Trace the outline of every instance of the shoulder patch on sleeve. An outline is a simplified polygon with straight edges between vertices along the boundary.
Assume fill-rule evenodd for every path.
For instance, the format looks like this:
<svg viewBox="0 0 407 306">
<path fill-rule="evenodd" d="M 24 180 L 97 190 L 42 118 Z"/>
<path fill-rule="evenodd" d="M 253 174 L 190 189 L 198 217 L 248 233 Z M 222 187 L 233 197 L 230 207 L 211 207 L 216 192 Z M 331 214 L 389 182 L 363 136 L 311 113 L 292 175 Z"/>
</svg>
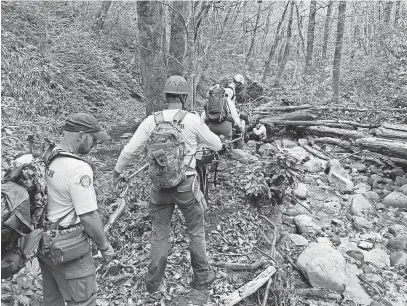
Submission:
<svg viewBox="0 0 407 306">
<path fill-rule="evenodd" d="M 83 175 L 80 179 L 80 184 L 85 188 L 91 187 L 90 186 L 92 182 L 91 178 L 87 175 Z"/>
</svg>

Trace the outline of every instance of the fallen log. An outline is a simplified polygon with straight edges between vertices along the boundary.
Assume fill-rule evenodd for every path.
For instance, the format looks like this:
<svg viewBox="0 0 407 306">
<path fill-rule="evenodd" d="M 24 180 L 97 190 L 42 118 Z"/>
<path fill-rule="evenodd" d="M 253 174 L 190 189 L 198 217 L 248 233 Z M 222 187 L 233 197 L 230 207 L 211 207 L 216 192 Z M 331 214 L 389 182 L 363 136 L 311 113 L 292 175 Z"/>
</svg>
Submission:
<svg viewBox="0 0 407 306">
<path fill-rule="evenodd" d="M 267 262 L 263 260 L 260 260 L 256 262 L 251 264 L 241 263 L 218 262 L 213 262 L 212 265 L 218 267 L 222 268 L 226 268 L 233 271 L 252 271 L 261 268 Z"/>
<path fill-rule="evenodd" d="M 402 131 L 407 133 L 407 125 L 403 125 L 399 124 L 400 125 L 388 124 L 383 124 L 382 127 L 386 129 L 389 129 L 398 131 Z"/>
<path fill-rule="evenodd" d="M 272 275 L 276 272 L 276 268 L 270 265 L 267 269 L 260 273 L 257 277 L 229 295 L 224 301 L 224 306 L 231 306 L 236 304 L 241 301 L 255 292 L 267 282 Z"/>
<path fill-rule="evenodd" d="M 257 109 L 256 109 L 252 112 L 265 111 L 271 112 L 274 111 L 288 111 L 297 110 L 310 109 L 311 107 L 311 105 L 307 104 L 300 106 L 290 106 L 272 107 L 267 107 L 266 105 L 263 105 Z M 264 107 L 266 106 L 266 108 Z"/>
<path fill-rule="evenodd" d="M 343 139 L 348 139 L 353 138 L 358 139 L 366 137 L 367 135 L 363 133 L 357 131 L 341 129 L 322 126 L 311 126 L 304 129 L 304 130 L 310 134 L 313 135 L 324 137 L 335 137 Z"/>
<path fill-rule="evenodd" d="M 272 114 L 269 112 L 262 112 L 261 115 L 270 115 L 265 118 L 261 119 L 262 124 L 263 123 L 269 123 L 267 122 L 263 122 L 264 119 L 271 120 L 269 124 L 273 123 L 272 120 L 287 121 L 311 121 L 316 119 L 317 117 L 314 115 L 306 111 L 302 110 L 298 111 L 297 111 L 289 113 L 278 114 L 270 116 Z"/>
<path fill-rule="evenodd" d="M 317 157 L 324 160 L 328 160 L 329 159 L 326 155 L 319 151 L 311 147 L 307 144 L 307 140 L 305 139 L 299 139 L 298 142 L 300 145 L 302 147 L 307 151 Z"/>
<path fill-rule="evenodd" d="M 372 108 L 359 108 L 349 107 L 331 106 L 323 106 L 314 108 L 316 110 L 337 110 L 353 112 L 362 112 L 373 111 L 375 112 L 388 111 L 407 112 L 407 108 L 382 108 L 378 109 Z"/>
<path fill-rule="evenodd" d="M 345 140 L 341 140 L 336 138 L 326 137 L 322 137 L 318 138 L 315 138 L 314 141 L 316 142 L 329 144 L 339 146 L 341 147 L 349 150 L 352 149 L 351 143 Z"/>
<path fill-rule="evenodd" d="M 370 151 L 379 153 L 387 156 L 399 158 L 407 160 L 407 142 L 402 143 L 394 141 L 371 137 L 363 138 L 356 140 L 355 144 L 362 148 L 364 148 Z"/>
<path fill-rule="evenodd" d="M 115 211 L 110 217 L 108 223 L 105 225 L 104 230 L 105 233 L 108 233 L 111 227 L 118 219 L 123 213 L 126 207 L 126 203 L 124 199 L 125 198 L 119 198 L 117 201 L 119 205 L 117 209 Z"/>
<path fill-rule="evenodd" d="M 348 129 L 353 129 L 353 127 L 371 128 L 378 127 L 378 124 L 364 124 L 355 122 L 338 120 L 319 120 L 309 121 L 291 120 L 287 120 L 275 119 L 272 117 L 262 118 L 261 121 L 265 121 L 265 123 L 277 125 L 282 125 L 305 126 L 325 126 L 341 128 Z"/>
<path fill-rule="evenodd" d="M 373 131 L 373 135 L 377 136 L 378 137 L 392 139 L 407 139 L 407 131 L 398 130 L 392 129 L 388 129 L 384 127 L 379 127 Z"/>
</svg>

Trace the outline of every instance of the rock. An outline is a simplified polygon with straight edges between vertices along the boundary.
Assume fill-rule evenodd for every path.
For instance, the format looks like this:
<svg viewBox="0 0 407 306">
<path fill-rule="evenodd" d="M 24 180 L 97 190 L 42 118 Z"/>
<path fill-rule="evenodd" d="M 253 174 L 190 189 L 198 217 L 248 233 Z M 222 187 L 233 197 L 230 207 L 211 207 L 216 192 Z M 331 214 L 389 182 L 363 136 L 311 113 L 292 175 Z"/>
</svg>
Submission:
<svg viewBox="0 0 407 306">
<path fill-rule="evenodd" d="M 403 251 L 399 251 L 391 253 L 390 258 L 390 265 L 393 266 L 406 267 L 407 265 L 407 254 Z"/>
<path fill-rule="evenodd" d="M 405 195 L 407 195 L 407 184 L 404 185 L 400 187 L 400 192 L 404 194 Z"/>
<path fill-rule="evenodd" d="M 392 192 L 385 197 L 382 202 L 387 207 L 392 206 L 402 208 L 407 208 L 407 195 L 404 194 L 400 192 L 395 191 L 393 192 Z"/>
<path fill-rule="evenodd" d="M 349 250 L 351 251 L 347 251 L 346 254 L 351 257 L 359 261 L 363 261 L 364 260 L 364 256 L 362 252 L 357 250 Z"/>
<path fill-rule="evenodd" d="M 358 216 L 363 217 L 374 211 L 374 209 L 372 205 L 364 196 L 360 194 L 357 194 L 352 197 L 350 210 L 353 214 L 354 215 Z"/>
<path fill-rule="evenodd" d="M 393 184 L 393 180 L 389 178 L 382 178 L 379 182 L 386 184 Z"/>
<path fill-rule="evenodd" d="M 317 234 L 321 232 L 321 227 L 315 223 L 311 217 L 307 215 L 299 215 L 294 218 L 294 220 L 298 233 L 303 234 L 303 233 L 307 233 L 313 235 Z"/>
<path fill-rule="evenodd" d="M 345 273 L 346 267 L 346 263 L 342 254 L 327 244 L 323 243 L 310 243 L 306 249 L 299 256 L 296 263 L 298 267 L 303 273 L 310 283 L 313 288 L 323 288 L 342 293 L 344 291 L 347 281 L 347 277 Z"/>
<path fill-rule="evenodd" d="M 371 266 L 367 264 L 363 264 L 362 268 L 364 273 L 372 273 L 374 270 Z"/>
<path fill-rule="evenodd" d="M 304 237 L 300 235 L 296 234 L 289 234 L 288 237 L 293 243 L 296 246 L 307 246 L 309 244 L 308 240 Z"/>
<path fill-rule="evenodd" d="M 332 243 L 335 245 L 340 245 L 341 243 L 341 239 L 338 235 L 334 234 L 332 234 L 331 238 L 330 238 Z"/>
<path fill-rule="evenodd" d="M 290 148 L 298 146 L 297 145 L 297 143 L 293 140 L 285 138 L 284 137 L 281 141 L 281 146 L 286 148 Z"/>
<path fill-rule="evenodd" d="M 383 203 L 379 202 L 375 205 L 376 210 L 384 210 L 386 207 Z"/>
<path fill-rule="evenodd" d="M 373 249 L 374 246 L 373 243 L 366 241 L 360 241 L 357 246 L 362 249 L 365 250 L 369 250 Z"/>
<path fill-rule="evenodd" d="M 376 174 L 372 174 L 371 177 L 372 180 L 377 182 L 381 181 L 382 177 L 380 175 Z"/>
<path fill-rule="evenodd" d="M 359 280 L 358 275 L 360 275 L 362 271 L 353 264 L 346 263 L 346 274 L 348 278 L 346 285 L 345 291 L 343 294 L 344 300 L 341 305 L 369 305 L 372 300 L 362 287 Z M 347 303 L 344 301 L 351 301 L 352 304 Z"/>
<path fill-rule="evenodd" d="M 355 169 L 360 172 L 365 172 L 367 170 L 367 166 L 362 163 L 352 163 L 354 164 L 350 164 L 350 168 Z"/>
<path fill-rule="evenodd" d="M 301 199 L 306 199 L 307 195 L 307 186 L 305 184 L 301 183 L 299 183 L 294 191 L 295 196 L 296 196 Z"/>
<path fill-rule="evenodd" d="M 310 186 L 309 190 L 308 191 L 308 196 L 314 200 L 323 201 L 327 199 L 329 195 L 327 191 L 320 187 L 314 186 Z"/>
<path fill-rule="evenodd" d="M 328 180 L 331 186 L 335 188 L 338 188 L 341 192 L 345 193 L 349 193 L 353 192 L 354 186 L 350 176 L 345 169 L 343 169 L 339 161 L 334 159 L 335 160 L 330 160 L 328 164 L 329 164 L 330 168 L 328 176 Z"/>
<path fill-rule="evenodd" d="M 402 235 L 404 236 L 401 236 L 390 239 L 389 240 L 387 244 L 387 248 L 392 251 L 407 251 L 407 235 Z"/>
<path fill-rule="evenodd" d="M 333 246 L 333 245 L 331 241 L 328 237 L 319 237 L 315 240 L 317 240 L 317 243 L 323 243 L 327 244 L 331 246 Z"/>
<path fill-rule="evenodd" d="M 328 212 L 330 214 L 336 214 L 340 212 L 341 208 L 341 204 L 339 202 L 335 202 L 331 201 L 333 202 L 328 202 L 324 204 L 324 210 Z"/>
<path fill-rule="evenodd" d="M 323 171 L 326 165 L 326 162 L 321 159 L 311 156 L 309 160 L 303 164 L 303 166 L 304 170 L 310 173 L 317 173 Z"/>
<path fill-rule="evenodd" d="M 407 184 L 407 178 L 403 177 L 396 177 L 395 181 L 397 186 L 402 186 Z"/>
<path fill-rule="evenodd" d="M 373 227 L 373 223 L 370 221 L 362 217 L 356 216 L 354 216 L 353 219 L 353 227 L 357 230 L 362 231 L 365 229 L 370 229 Z"/>
<path fill-rule="evenodd" d="M 405 171 L 403 169 L 399 168 L 395 168 L 390 171 L 391 177 L 395 179 L 397 177 L 403 177 L 405 175 Z"/>
<path fill-rule="evenodd" d="M 382 306 L 382 304 L 380 304 L 380 303 L 376 301 L 372 301 L 370 304 L 370 306 Z"/>
<path fill-rule="evenodd" d="M 297 204 L 291 207 L 287 210 L 287 214 L 294 217 L 300 215 L 306 215 L 310 214 L 310 208 L 306 203 L 302 203 L 302 205 Z M 308 208 L 309 210 L 306 209 Z"/>
<path fill-rule="evenodd" d="M 288 153 L 287 154 L 293 157 L 299 161 L 302 161 L 308 158 L 309 157 L 309 153 L 304 149 L 301 147 L 298 146 L 294 147 L 286 149 L 284 150 Z"/>
<path fill-rule="evenodd" d="M 390 266 L 390 258 L 387 252 L 384 248 L 377 245 L 376 246 L 376 247 L 370 251 L 362 250 L 360 251 L 363 253 L 364 257 L 364 261 L 370 263 L 379 268 L 383 269 Z"/>
<path fill-rule="evenodd" d="M 378 202 L 380 200 L 380 196 L 376 193 L 378 192 L 372 191 L 367 191 L 363 193 L 362 193 L 370 202 L 370 203 L 374 204 Z"/>
<path fill-rule="evenodd" d="M 357 194 L 362 194 L 366 192 L 371 190 L 371 186 L 369 184 L 365 183 L 360 183 L 355 186 L 355 191 L 353 191 Z"/>
<path fill-rule="evenodd" d="M 405 235 L 407 235 L 407 227 L 403 225 L 399 224 L 393 224 L 388 228 L 389 234 L 390 232 L 393 236 L 397 237 Z"/>
</svg>

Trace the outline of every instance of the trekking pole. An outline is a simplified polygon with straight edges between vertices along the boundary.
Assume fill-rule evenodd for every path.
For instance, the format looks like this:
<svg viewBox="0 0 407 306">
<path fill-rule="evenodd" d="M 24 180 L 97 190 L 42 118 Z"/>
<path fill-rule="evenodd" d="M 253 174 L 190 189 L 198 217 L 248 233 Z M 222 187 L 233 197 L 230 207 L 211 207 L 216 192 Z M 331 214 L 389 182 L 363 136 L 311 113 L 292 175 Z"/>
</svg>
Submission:
<svg viewBox="0 0 407 306">
<path fill-rule="evenodd" d="M 145 169 L 148 168 L 149 164 L 146 164 L 137 170 L 132 174 L 129 177 L 121 179 L 116 186 L 115 191 L 118 198 L 123 198 L 127 193 L 129 186 L 128 182 L 131 179 L 136 175 Z M 121 183 L 125 183 L 126 184 L 123 190 L 121 191 L 120 192 L 119 187 Z"/>
</svg>

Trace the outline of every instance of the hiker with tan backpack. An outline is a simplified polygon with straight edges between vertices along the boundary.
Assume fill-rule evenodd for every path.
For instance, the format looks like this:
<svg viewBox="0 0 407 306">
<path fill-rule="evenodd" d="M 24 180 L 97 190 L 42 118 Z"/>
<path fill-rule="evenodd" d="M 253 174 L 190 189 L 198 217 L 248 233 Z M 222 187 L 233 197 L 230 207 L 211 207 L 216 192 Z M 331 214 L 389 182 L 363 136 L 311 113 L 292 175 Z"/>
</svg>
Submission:
<svg viewBox="0 0 407 306">
<path fill-rule="evenodd" d="M 150 260 L 146 276 L 146 286 L 149 293 L 156 293 L 163 277 L 167 261 L 169 240 L 170 222 L 176 204 L 184 216 L 189 237 L 191 261 L 194 277 L 191 286 L 195 288 L 201 288 L 215 281 L 215 272 L 210 269 L 207 258 L 204 225 L 204 215 L 206 208 L 206 202 L 200 188 L 195 166 L 196 162 L 195 155 L 198 143 L 201 143 L 212 150 L 217 151 L 223 147 L 220 138 L 209 130 L 197 115 L 184 110 L 189 92 L 187 81 L 182 77 L 175 75 L 168 78 L 164 87 L 168 109 L 157 112 L 144 119 L 129 142 L 123 149 L 116 164 L 113 174 L 113 188 L 118 184 L 127 165 L 134 159 L 142 159 L 144 151 L 149 164 L 149 176 L 152 184 L 150 194 L 150 211 L 152 218 L 152 231 L 150 255 Z"/>
</svg>

